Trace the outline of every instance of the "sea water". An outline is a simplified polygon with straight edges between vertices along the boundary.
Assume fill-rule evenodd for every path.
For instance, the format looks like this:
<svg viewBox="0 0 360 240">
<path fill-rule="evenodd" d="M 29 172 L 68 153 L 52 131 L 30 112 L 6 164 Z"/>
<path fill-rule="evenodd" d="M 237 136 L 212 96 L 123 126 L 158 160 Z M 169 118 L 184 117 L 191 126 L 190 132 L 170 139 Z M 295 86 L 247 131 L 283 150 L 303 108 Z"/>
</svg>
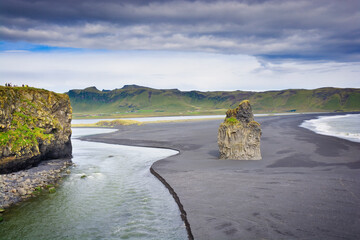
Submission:
<svg viewBox="0 0 360 240">
<path fill-rule="evenodd" d="M 300 126 L 311 130 L 319 134 L 338 137 L 341 138 L 346 139 L 350 141 L 356 142 L 360 142 L 360 114 L 345 114 L 347 115 L 325 116 L 321 116 L 315 119 L 305 120 Z"/>
<path fill-rule="evenodd" d="M 5 221 L 0 223 L 0 240 L 41 240 L 56 239 L 60 240 L 103 239 L 187 239 L 186 229 L 180 215 L 179 209 L 173 198 L 163 184 L 150 173 L 149 169 L 153 162 L 178 153 L 172 150 L 124 146 L 100 143 L 81 141 L 76 138 L 80 136 L 115 131 L 111 129 L 73 129 L 73 161 L 75 166 L 71 167 L 71 172 L 59 186 L 55 194 L 45 194 L 25 202 L 13 208 L 4 215 Z"/>
</svg>

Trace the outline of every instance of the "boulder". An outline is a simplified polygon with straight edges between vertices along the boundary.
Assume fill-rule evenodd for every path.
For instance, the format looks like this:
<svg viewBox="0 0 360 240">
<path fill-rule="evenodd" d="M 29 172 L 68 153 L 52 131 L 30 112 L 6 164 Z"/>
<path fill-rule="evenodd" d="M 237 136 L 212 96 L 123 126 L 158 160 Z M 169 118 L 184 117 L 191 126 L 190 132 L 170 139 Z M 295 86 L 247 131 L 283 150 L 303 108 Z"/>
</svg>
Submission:
<svg viewBox="0 0 360 240">
<path fill-rule="evenodd" d="M 20 188 L 17 190 L 19 194 L 23 196 L 27 194 L 27 192 L 24 188 Z"/>
<path fill-rule="evenodd" d="M 220 159 L 249 160 L 261 160 L 260 143 L 261 131 L 260 124 L 255 121 L 253 115 L 251 106 L 249 100 L 243 100 L 237 108 L 228 110 L 226 113 L 226 117 L 224 121 L 220 126 L 218 130 L 218 143 L 220 154 Z"/>
</svg>

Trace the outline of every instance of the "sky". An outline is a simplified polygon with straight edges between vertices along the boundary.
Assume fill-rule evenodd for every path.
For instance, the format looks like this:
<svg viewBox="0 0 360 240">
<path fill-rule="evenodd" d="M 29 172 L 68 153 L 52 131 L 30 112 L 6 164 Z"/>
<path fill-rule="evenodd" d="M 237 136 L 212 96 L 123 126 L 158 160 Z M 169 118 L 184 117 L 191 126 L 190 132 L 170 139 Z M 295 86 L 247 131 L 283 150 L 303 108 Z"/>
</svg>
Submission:
<svg viewBox="0 0 360 240">
<path fill-rule="evenodd" d="M 260 91 L 296 88 L 311 89 L 325 87 L 360 88 L 360 0 L 292 0 L 245 0 L 241 1 L 213 0 L 146 1 L 128 0 L 75 0 L 0 0 L 0 84 L 10 83 L 19 85 L 26 84 L 59 92 L 95 86 L 100 90 L 119 88 L 127 84 L 134 84 L 163 89 L 175 88 L 186 91 L 191 90 L 211 91 L 218 90 L 241 90 Z"/>
</svg>

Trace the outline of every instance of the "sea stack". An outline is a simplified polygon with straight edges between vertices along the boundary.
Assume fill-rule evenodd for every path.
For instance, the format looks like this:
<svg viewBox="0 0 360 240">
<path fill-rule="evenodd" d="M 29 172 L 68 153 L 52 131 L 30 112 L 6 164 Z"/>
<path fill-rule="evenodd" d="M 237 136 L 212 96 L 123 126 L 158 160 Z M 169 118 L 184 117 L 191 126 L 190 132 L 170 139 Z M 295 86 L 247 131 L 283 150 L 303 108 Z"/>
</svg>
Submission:
<svg viewBox="0 0 360 240">
<path fill-rule="evenodd" d="M 251 106 L 249 100 L 243 100 L 237 108 L 228 110 L 226 113 L 226 117 L 224 121 L 220 126 L 218 132 L 218 143 L 220 154 L 220 159 L 249 160 L 261 160 L 260 143 L 261 131 L 260 124 L 254 120 Z"/>
<path fill-rule="evenodd" d="M 72 154 L 71 135 L 71 128 L 72 110 L 69 98 L 66 94 L 60 94 L 45 90 L 28 87 L 0 87 L 0 174 L 8 173 L 25 169 L 34 166 L 44 159 L 70 158 Z"/>
</svg>

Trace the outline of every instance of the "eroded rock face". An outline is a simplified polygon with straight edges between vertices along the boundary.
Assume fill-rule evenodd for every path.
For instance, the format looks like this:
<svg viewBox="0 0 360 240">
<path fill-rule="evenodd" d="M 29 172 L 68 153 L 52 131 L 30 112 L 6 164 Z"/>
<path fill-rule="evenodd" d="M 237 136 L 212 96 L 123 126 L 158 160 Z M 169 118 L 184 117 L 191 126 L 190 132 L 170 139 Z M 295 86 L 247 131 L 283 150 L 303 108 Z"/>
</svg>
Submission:
<svg viewBox="0 0 360 240">
<path fill-rule="evenodd" d="M 23 169 L 32 166 L 45 159 L 51 159 L 71 157 L 72 152 L 71 139 L 71 127 L 72 111 L 69 98 L 66 94 L 59 94 L 41 89 L 30 88 L 26 87 L 0 87 L 0 173 L 7 173 Z"/>
<path fill-rule="evenodd" d="M 220 159 L 254 160 L 261 160 L 260 143 L 261 131 L 260 124 L 255 121 L 253 115 L 251 106 L 248 100 L 243 100 L 237 108 L 228 110 L 224 122 L 220 126 L 218 132 L 218 143 L 220 154 Z"/>
</svg>

